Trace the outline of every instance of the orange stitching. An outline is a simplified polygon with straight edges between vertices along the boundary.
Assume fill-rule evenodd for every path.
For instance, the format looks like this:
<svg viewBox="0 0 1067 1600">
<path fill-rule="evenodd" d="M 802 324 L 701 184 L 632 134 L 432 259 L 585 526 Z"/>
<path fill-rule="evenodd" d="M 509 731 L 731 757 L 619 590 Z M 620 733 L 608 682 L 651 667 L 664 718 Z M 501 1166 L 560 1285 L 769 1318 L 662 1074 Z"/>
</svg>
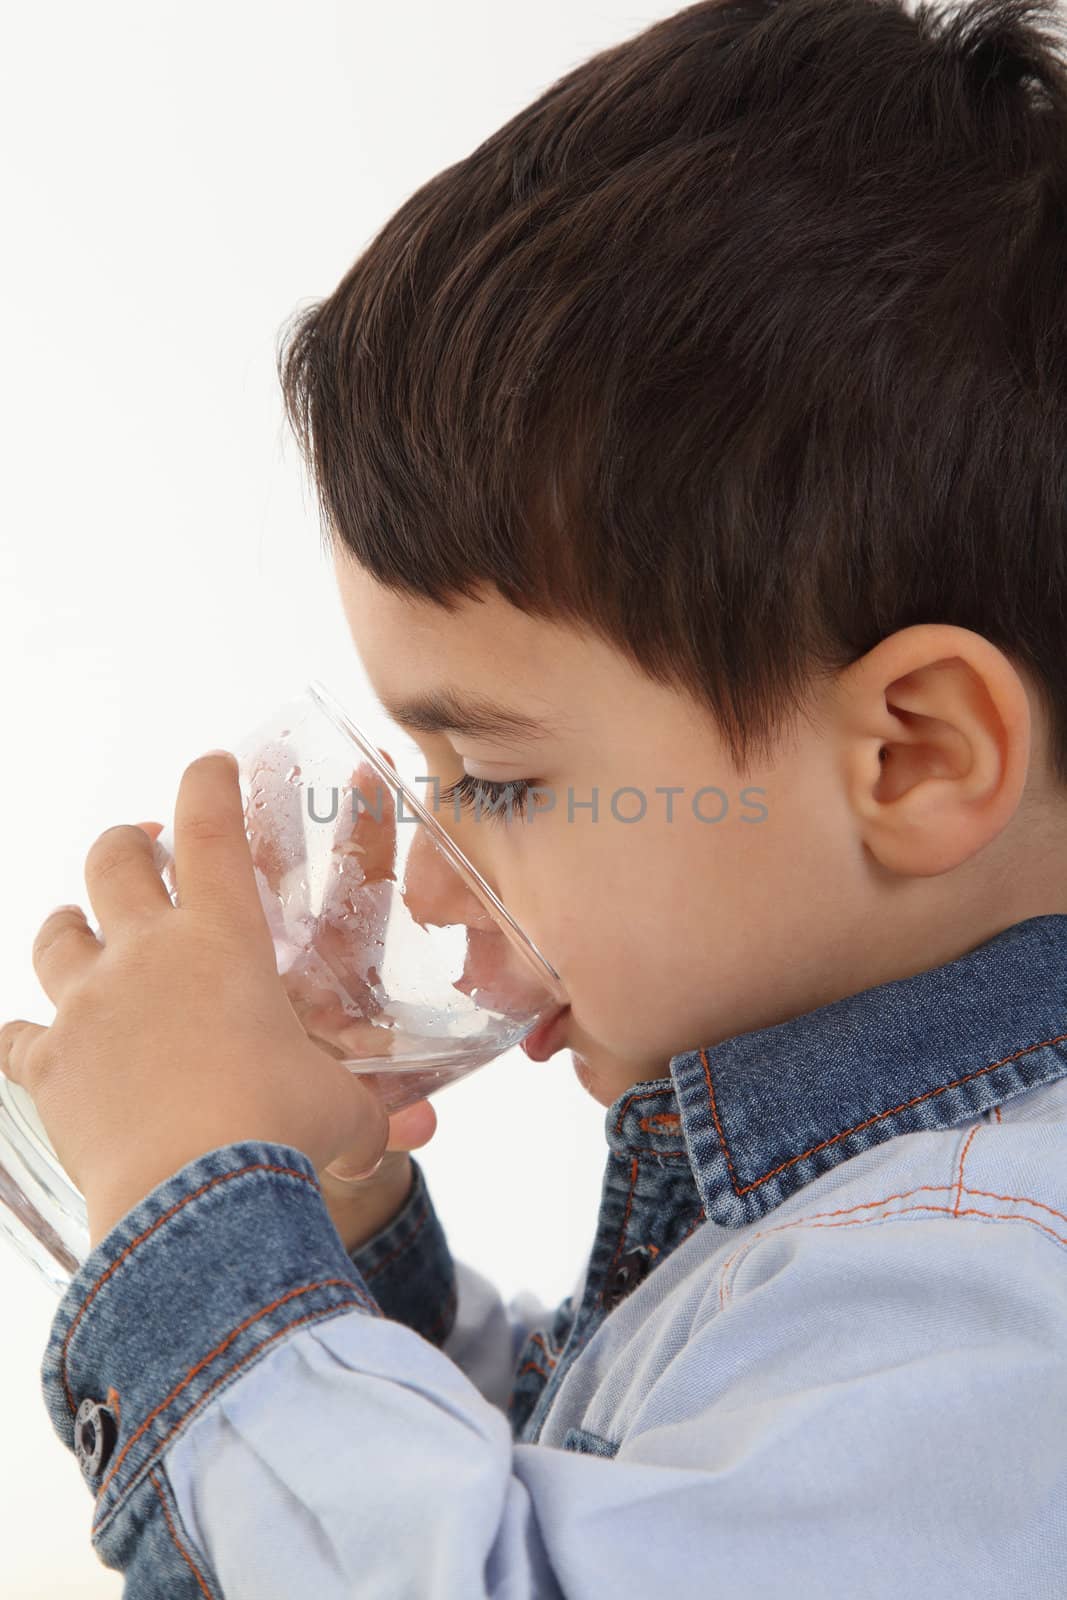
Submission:
<svg viewBox="0 0 1067 1600">
<path fill-rule="evenodd" d="M 970 1195 L 1024 1203 L 1046 1211 L 1067 1223 L 1067 1214 L 1032 1198 L 998 1193 L 968 1187 L 964 1192 Z"/>
<path fill-rule="evenodd" d="M 117 1430 L 121 1431 L 121 1405 L 119 1395 L 112 1385 L 108 1387 L 107 1394 L 107 1405 L 115 1412 Z"/>
<path fill-rule="evenodd" d="M 993 1107 L 996 1117 L 998 1123 L 1002 1122 L 1002 1114 L 1000 1105 Z"/>
<path fill-rule="evenodd" d="M 906 1102 L 877 1114 L 850 1128 L 846 1129 L 782 1163 L 742 1188 L 738 1187 L 728 1147 L 720 1126 L 715 1105 L 714 1093 L 706 1051 L 700 1050 L 709 1092 L 709 1101 L 735 1193 L 742 1196 L 792 1165 L 854 1133 L 862 1130 L 883 1119 L 984 1074 L 1035 1050 L 1067 1040 L 1066 1033 L 1040 1041 L 996 1062 L 990 1063 L 949 1083 L 925 1092 Z"/>
<path fill-rule="evenodd" d="M 879 1219 L 865 1218 L 853 1218 L 845 1222 L 815 1222 L 810 1218 L 800 1218 L 762 1231 L 738 1250 L 735 1255 L 753 1246 L 756 1237 L 789 1228 L 809 1225 L 827 1228 L 865 1224 L 919 1211 L 926 1212 L 942 1212 L 951 1216 L 976 1215 L 1002 1221 L 1023 1221 L 1048 1234 L 1059 1243 L 1067 1246 L 1067 1236 L 1062 1235 L 1036 1220 L 1020 1214 L 993 1213 L 979 1208 L 957 1208 L 929 1203 L 894 1211 Z M 723 1265 L 720 1281 L 720 1309 L 724 1308 L 725 1277 L 729 1262 Z M 1008 1197 L 1039 1206 L 1039 1202 L 1029 1200 L 1025 1197 Z M 858 1206 L 844 1210 L 864 1209 Z M 815 1214 L 831 1216 L 839 1213 Z M 865 1204 L 880 1204 L 885 1202 L 870 1202 Z M 972 1194 L 966 1188 L 963 1193 Z M 917 1189 L 907 1193 L 921 1192 Z M 898 1198 L 907 1196 L 895 1196 L 887 1198 Z M 921 1186 L 928 1189 L 936 1186 Z M 978 1195 L 983 1191 L 972 1191 Z"/>
<path fill-rule="evenodd" d="M 77 1410 L 69 1380 L 67 1368 L 67 1354 L 71 1339 L 82 1317 L 98 1291 L 125 1258 L 163 1223 L 198 1196 L 217 1184 L 240 1176 L 247 1172 L 261 1170 L 278 1172 L 299 1178 L 318 1187 L 317 1183 L 305 1174 L 290 1168 L 264 1163 L 254 1163 L 239 1169 L 218 1175 L 176 1203 L 130 1243 L 95 1282 L 71 1323 L 63 1343 L 60 1357 L 67 1403 L 72 1417 Z"/>
<path fill-rule="evenodd" d="M 101 1496 L 118 1469 L 127 1452 L 158 1415 L 167 1407 L 198 1373 L 233 1342 L 239 1334 L 252 1324 L 286 1302 L 298 1296 L 326 1286 L 341 1285 L 351 1289 L 355 1287 L 350 1281 L 339 1277 L 308 1284 L 291 1290 L 270 1304 L 261 1308 L 231 1331 L 220 1343 L 196 1363 L 162 1401 L 146 1416 L 119 1453 L 97 1492 L 97 1498 Z"/>
<path fill-rule="evenodd" d="M 531 1370 L 535 1372 L 547 1383 L 549 1374 L 547 1374 L 533 1362 L 527 1362 L 521 1369 L 517 1375 L 517 1378 L 521 1378 L 527 1372 Z M 511 1393 L 514 1394 L 514 1387 Z"/>
<path fill-rule="evenodd" d="M 605 1280 L 596 1303 L 603 1304 L 607 1283 L 607 1278 L 619 1257 L 632 1207 L 633 1197 L 639 1166 L 639 1156 L 634 1154 L 631 1161 L 631 1170 L 630 1183 L 625 1210 L 615 1251 L 605 1270 Z"/>
<path fill-rule="evenodd" d="M 363 1273 L 364 1278 L 368 1281 L 379 1274 L 390 1263 L 411 1246 L 429 1217 L 429 1209 L 424 1209 L 423 1214 L 409 1236 L 388 1255 L 368 1271 Z"/>
<path fill-rule="evenodd" d="M 663 1098 L 664 1090 L 653 1090 L 642 1094 L 630 1093 L 620 1108 L 614 1130 L 615 1134 L 620 1131 L 628 1107 L 635 1101 L 640 1101 Z"/>
<path fill-rule="evenodd" d="M 442 1331 L 457 1307 L 458 1291 L 454 1284 L 448 1296 L 443 1309 L 429 1327 L 428 1336 L 432 1344 L 437 1342 L 436 1336 Z"/>
<path fill-rule="evenodd" d="M 943 1192 L 950 1189 L 950 1185 L 922 1185 L 907 1191 L 898 1192 L 886 1197 L 826 1212 L 810 1214 L 812 1218 L 843 1216 L 852 1212 L 888 1204 L 892 1200 L 907 1198 L 918 1192 Z M 788 1222 L 775 1224 L 768 1228 L 759 1230 L 749 1239 L 738 1245 L 722 1266 L 720 1284 L 720 1309 L 724 1303 L 722 1291 L 726 1276 L 732 1263 L 744 1252 L 751 1248 L 756 1239 L 794 1224 Z M 809 1219 L 801 1217 L 801 1222 Z"/>
<path fill-rule="evenodd" d="M 539 1345 L 551 1369 L 557 1364 L 558 1356 L 553 1356 L 542 1334 L 538 1331 L 530 1335 L 529 1343 Z"/>
<path fill-rule="evenodd" d="M 956 1187 L 957 1191 L 956 1204 L 956 1209 L 958 1213 L 960 1199 L 963 1191 L 963 1183 L 964 1163 L 971 1144 L 979 1130 L 980 1124 L 976 1123 L 971 1129 L 961 1149 L 959 1160 Z"/>
<path fill-rule="evenodd" d="M 916 1206 L 892 1213 L 892 1216 L 907 1214 L 917 1210 L 926 1211 L 930 1210 L 958 1216 L 976 1215 L 1003 1221 L 1023 1221 L 1047 1234 L 1059 1243 L 1067 1246 L 1067 1236 L 1062 1235 L 1038 1221 L 1019 1214 L 993 1213 L 980 1208 L 965 1208 L 957 1212 L 947 1206 Z M 820 1223 L 819 1227 L 835 1227 L 853 1225 L 868 1219 L 853 1219 L 851 1223 Z"/>
<path fill-rule="evenodd" d="M 192 1572 L 202 1592 L 209 1600 L 213 1600 L 212 1594 L 191 1555 L 177 1534 L 160 1484 L 155 1474 L 150 1472 L 149 1477 L 158 1496 L 172 1540 Z"/>
<path fill-rule="evenodd" d="M 681 1116 L 677 1113 L 657 1113 L 647 1117 L 640 1118 L 639 1125 L 643 1132 L 656 1132 L 652 1124 L 659 1124 L 677 1131 L 681 1124 Z"/>
<path fill-rule="evenodd" d="M 357 1301 L 341 1301 L 336 1304 L 305 1315 L 275 1331 L 250 1350 L 239 1362 L 218 1377 L 175 1423 L 149 1456 L 141 1470 L 149 1467 L 162 1452 L 173 1435 L 205 1402 L 215 1390 L 243 1367 L 261 1350 L 294 1328 L 308 1322 L 322 1318 L 343 1306 L 350 1305 L 359 1306 Z M 119 1507 L 120 1501 L 94 1525 L 93 1534 L 97 1537 Z M 98 1503 L 108 1479 L 96 1494 Z"/>
<path fill-rule="evenodd" d="M 952 1189 L 950 1185 L 922 1185 L 907 1191 L 898 1192 L 878 1199 L 835 1210 L 810 1214 L 810 1218 L 846 1216 L 853 1212 L 885 1205 L 894 1200 L 910 1197 L 919 1192 L 939 1192 Z M 999 1193 L 967 1187 L 962 1191 L 969 1195 L 1027 1204 L 1046 1211 L 1067 1223 L 1067 1214 L 1030 1197 Z M 725 1261 L 721 1270 L 724 1278 L 735 1259 L 743 1252 L 750 1248 L 756 1238 L 793 1225 L 796 1220 L 805 1221 L 810 1219 L 801 1218 L 760 1230 L 750 1239 L 739 1245 Z M 911 1209 L 926 1209 L 919 1207 Z"/>
<path fill-rule="evenodd" d="M 685 1148 L 677 1149 L 647 1148 L 637 1147 L 636 1154 L 654 1154 L 657 1160 L 676 1159 L 690 1161 L 689 1151 Z M 627 1145 L 622 1153 L 634 1153 L 634 1147 Z"/>
<path fill-rule="evenodd" d="M 705 1051 L 702 1049 L 700 1053 L 705 1072 L 709 1096 L 710 1107 L 721 1147 L 726 1160 L 730 1181 L 735 1193 L 739 1196 L 748 1191 L 738 1187 L 737 1181 L 728 1144 L 719 1119 L 712 1081 Z M 755 1183 L 747 1187 L 756 1187 Z"/>
</svg>

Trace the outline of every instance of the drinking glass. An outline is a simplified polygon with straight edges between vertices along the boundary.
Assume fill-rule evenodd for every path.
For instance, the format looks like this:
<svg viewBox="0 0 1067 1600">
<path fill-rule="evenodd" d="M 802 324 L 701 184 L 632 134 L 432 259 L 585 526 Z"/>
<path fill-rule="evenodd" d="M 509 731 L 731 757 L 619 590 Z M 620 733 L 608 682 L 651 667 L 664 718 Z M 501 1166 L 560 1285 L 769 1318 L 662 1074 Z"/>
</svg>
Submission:
<svg viewBox="0 0 1067 1600">
<path fill-rule="evenodd" d="M 545 1037 L 568 1004 L 560 978 L 439 820 L 443 804 L 436 775 L 421 773 L 416 748 L 379 749 L 319 680 L 313 680 L 236 746 L 245 823 L 260 899 L 273 939 L 279 976 L 308 1037 L 369 1084 L 389 1114 L 442 1090 L 519 1043 Z M 60 1294 L 89 1251 L 85 1202 L 62 1167 L 27 1092 L 0 1074 L 0 1234 L 8 1238 Z M 174 905 L 180 906 L 172 824 L 154 842 L 155 860 Z"/>
</svg>

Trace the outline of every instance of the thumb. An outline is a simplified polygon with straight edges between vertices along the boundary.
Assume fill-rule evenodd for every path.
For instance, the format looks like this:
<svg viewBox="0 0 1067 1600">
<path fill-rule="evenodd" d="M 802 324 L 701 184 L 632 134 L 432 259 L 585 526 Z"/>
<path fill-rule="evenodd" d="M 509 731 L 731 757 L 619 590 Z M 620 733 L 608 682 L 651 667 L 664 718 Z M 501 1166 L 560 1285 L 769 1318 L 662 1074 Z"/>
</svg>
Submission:
<svg viewBox="0 0 1067 1600">
<path fill-rule="evenodd" d="M 353 1181 L 373 1175 L 381 1165 L 387 1153 L 404 1153 L 422 1147 L 430 1141 L 437 1129 L 437 1117 L 435 1109 L 429 1100 L 423 1099 L 394 1112 L 389 1118 L 387 1147 L 369 1169 L 358 1171 L 358 1164 L 365 1159 L 362 1149 L 347 1149 L 325 1169 L 332 1176 L 343 1181 Z"/>
<path fill-rule="evenodd" d="M 333 1176 L 350 1181 L 368 1177 L 378 1170 L 385 1156 L 390 1131 L 388 1115 L 378 1096 L 355 1076 L 342 1069 L 347 1082 L 342 1086 L 336 1126 L 338 1137 L 336 1147 L 340 1152 L 325 1167 Z"/>
</svg>

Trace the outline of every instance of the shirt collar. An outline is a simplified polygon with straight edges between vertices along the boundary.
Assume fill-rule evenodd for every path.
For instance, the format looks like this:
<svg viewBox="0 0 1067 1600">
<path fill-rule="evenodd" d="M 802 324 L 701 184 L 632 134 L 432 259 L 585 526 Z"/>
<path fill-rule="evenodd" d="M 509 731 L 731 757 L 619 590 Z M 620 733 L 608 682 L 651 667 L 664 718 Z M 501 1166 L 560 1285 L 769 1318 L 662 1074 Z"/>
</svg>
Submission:
<svg viewBox="0 0 1067 1600">
<path fill-rule="evenodd" d="M 987 1110 L 1029 1089 L 1067 1075 L 1067 914 L 1048 914 L 1021 921 L 947 964 L 867 989 L 781 1023 L 673 1056 L 668 1078 L 636 1085 L 608 1107 L 605 1124 L 609 1146 L 619 1155 L 646 1152 L 678 1156 L 680 1133 L 708 1219 L 733 1228 L 761 1218 L 797 1190 L 835 1165 L 900 1134 L 967 1124 Z"/>
</svg>

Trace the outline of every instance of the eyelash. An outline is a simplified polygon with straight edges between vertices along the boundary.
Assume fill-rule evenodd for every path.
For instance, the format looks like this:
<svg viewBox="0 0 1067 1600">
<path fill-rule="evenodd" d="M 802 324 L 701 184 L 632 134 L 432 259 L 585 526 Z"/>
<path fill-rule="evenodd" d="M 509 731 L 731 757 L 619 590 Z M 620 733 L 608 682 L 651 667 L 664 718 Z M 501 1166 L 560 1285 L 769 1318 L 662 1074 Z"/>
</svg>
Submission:
<svg viewBox="0 0 1067 1600">
<path fill-rule="evenodd" d="M 525 820 L 529 791 L 537 785 L 537 779 L 512 780 L 504 782 L 483 779 L 464 773 L 461 778 L 440 792 L 439 800 L 445 803 L 458 802 L 461 807 L 473 812 L 477 806 L 483 808 L 479 813 L 489 822 L 508 821 L 506 798 L 510 790 L 512 798 L 511 815 Z M 505 799 L 504 807 L 497 810 L 494 802 Z"/>
</svg>

